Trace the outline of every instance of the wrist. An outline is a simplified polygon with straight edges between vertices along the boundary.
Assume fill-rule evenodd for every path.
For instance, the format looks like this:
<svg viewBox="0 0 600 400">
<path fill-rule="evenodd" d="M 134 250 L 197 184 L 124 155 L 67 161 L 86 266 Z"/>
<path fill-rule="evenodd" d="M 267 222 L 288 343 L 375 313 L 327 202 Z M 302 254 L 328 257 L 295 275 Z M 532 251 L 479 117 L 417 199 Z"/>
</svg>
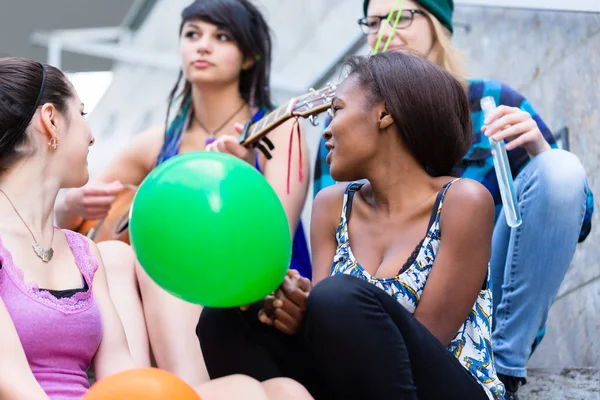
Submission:
<svg viewBox="0 0 600 400">
<path fill-rule="evenodd" d="M 544 140 L 541 141 L 534 146 L 529 146 L 526 150 L 530 158 L 532 159 L 540 154 L 549 150 L 551 150 L 551 147 L 549 143 Z"/>
</svg>

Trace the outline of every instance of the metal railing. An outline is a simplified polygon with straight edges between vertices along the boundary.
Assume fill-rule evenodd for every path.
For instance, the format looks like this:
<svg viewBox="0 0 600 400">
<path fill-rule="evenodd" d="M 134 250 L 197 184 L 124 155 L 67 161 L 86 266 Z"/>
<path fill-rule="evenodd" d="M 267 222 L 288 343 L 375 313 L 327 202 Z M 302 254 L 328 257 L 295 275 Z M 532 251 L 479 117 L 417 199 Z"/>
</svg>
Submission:
<svg viewBox="0 0 600 400">
<path fill-rule="evenodd" d="M 132 45 L 130 40 L 132 36 L 142 25 L 156 4 L 160 0 L 136 0 L 124 18 L 120 26 L 109 27 L 71 29 L 47 31 L 35 31 L 31 36 L 31 40 L 34 44 L 48 48 L 47 63 L 60 68 L 62 67 L 62 53 L 65 51 L 129 63 L 133 63 L 162 69 L 175 70 L 179 67 L 177 61 L 169 54 L 160 54 L 154 49 L 147 49 Z"/>
</svg>

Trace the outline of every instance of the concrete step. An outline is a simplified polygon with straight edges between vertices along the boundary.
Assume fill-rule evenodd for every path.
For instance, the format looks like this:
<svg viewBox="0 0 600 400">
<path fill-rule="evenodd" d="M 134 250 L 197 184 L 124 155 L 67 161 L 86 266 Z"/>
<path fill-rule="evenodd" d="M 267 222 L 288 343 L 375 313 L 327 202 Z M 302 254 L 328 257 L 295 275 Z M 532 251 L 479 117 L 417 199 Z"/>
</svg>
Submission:
<svg viewBox="0 0 600 400">
<path fill-rule="evenodd" d="M 528 373 L 527 384 L 521 387 L 518 393 L 520 400 L 600 400 L 600 372 L 594 368 L 565 368 L 561 370 L 535 369 L 529 368 Z"/>
</svg>

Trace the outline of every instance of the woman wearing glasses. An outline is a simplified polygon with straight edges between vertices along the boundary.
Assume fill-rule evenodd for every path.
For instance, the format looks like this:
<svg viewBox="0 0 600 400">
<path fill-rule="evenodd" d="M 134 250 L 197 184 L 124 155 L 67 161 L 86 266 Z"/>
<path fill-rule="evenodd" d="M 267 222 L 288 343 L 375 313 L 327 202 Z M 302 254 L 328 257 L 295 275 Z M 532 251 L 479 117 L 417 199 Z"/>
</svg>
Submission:
<svg viewBox="0 0 600 400">
<path fill-rule="evenodd" d="M 399 0 L 364 0 L 363 16 L 358 22 L 372 49 L 381 51 L 390 39 L 388 51 L 412 53 L 435 63 L 459 78 L 467 89 L 473 123 L 473 139 L 471 147 L 454 169 L 453 175 L 474 179 L 485 185 L 494 197 L 496 208 L 496 222 L 493 237 L 491 264 L 494 307 L 494 329 L 492 338 L 497 372 L 506 385 L 508 399 L 515 399 L 518 388 L 526 376 L 526 363 L 542 336 L 550 307 L 573 257 L 577 242 L 585 239 L 590 231 L 593 198 L 588 186 L 584 169 L 575 155 L 556 148 L 555 140 L 547 126 L 523 96 L 501 82 L 490 80 L 466 80 L 459 52 L 452 44 L 453 0 L 406 0 L 395 31 L 391 27 L 396 20 Z M 518 229 L 510 229 L 504 216 L 488 138 L 505 140 L 523 222 Z M 315 170 L 315 194 L 321 189 L 334 183 L 325 159 L 328 152 L 322 139 Z M 480 107 L 480 99 L 484 96 L 492 96 L 500 107 L 485 120 Z"/>
</svg>

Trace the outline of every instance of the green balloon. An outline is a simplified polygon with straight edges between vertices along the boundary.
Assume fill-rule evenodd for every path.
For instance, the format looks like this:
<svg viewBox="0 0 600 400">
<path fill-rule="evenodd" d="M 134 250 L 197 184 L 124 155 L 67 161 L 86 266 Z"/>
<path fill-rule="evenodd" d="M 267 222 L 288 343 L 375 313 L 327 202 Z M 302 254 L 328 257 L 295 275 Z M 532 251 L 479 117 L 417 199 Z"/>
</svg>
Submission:
<svg viewBox="0 0 600 400">
<path fill-rule="evenodd" d="M 209 307 L 233 307 L 253 303 L 273 292 L 282 282 L 290 264 L 292 247 L 288 221 L 281 202 L 272 187 L 258 171 L 247 163 L 230 155 L 212 152 L 195 152 L 175 156 L 154 169 L 141 184 L 134 198 L 130 213 L 130 236 L 132 245 L 143 268 L 157 284 L 170 293 L 189 302 Z"/>
</svg>

